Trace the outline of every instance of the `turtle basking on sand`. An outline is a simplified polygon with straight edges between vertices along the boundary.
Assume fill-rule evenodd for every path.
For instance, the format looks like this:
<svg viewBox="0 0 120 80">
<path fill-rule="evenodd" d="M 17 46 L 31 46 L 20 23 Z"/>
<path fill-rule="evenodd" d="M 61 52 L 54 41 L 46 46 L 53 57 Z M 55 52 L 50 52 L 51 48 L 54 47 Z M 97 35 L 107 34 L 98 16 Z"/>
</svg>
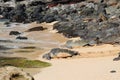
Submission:
<svg viewBox="0 0 120 80">
<path fill-rule="evenodd" d="M 76 55 L 80 55 L 79 54 L 78 52 L 66 49 L 56 48 L 52 48 L 54 49 L 50 49 L 52 50 L 46 54 L 43 55 L 43 59 L 44 58 L 48 60 L 52 59 L 53 58 L 63 58 L 72 57 Z"/>
</svg>

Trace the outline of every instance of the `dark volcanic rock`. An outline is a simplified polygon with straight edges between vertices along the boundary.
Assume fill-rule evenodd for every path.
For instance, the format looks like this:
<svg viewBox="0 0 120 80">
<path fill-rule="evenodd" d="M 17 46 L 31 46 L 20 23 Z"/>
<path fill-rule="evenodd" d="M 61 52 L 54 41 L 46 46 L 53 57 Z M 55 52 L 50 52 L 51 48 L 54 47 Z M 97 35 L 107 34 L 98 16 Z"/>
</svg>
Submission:
<svg viewBox="0 0 120 80">
<path fill-rule="evenodd" d="M 41 5 L 45 5 L 47 3 L 40 1 L 33 1 L 29 3 L 28 6 L 36 6 Z"/>
<path fill-rule="evenodd" d="M 53 29 L 57 29 L 58 31 L 58 33 L 62 33 L 67 37 L 77 37 L 78 35 L 74 33 L 73 33 L 75 29 L 74 28 L 74 24 L 73 24 L 69 22 L 58 22 L 60 23 L 56 23 L 53 28 Z"/>
<path fill-rule="evenodd" d="M 17 31 L 12 31 L 8 34 L 11 35 L 20 35 L 21 33 Z"/>
<path fill-rule="evenodd" d="M 6 7 L 2 9 L 1 12 L 3 16 L 3 18 L 10 19 L 9 13 L 15 8 L 12 7 Z"/>
<path fill-rule="evenodd" d="M 114 70 L 110 71 L 110 73 L 117 73 L 115 72 L 117 71 Z"/>
<path fill-rule="evenodd" d="M 44 58 L 49 60 L 53 58 L 64 58 L 71 57 L 77 55 L 79 55 L 79 53 L 75 51 L 73 51 L 66 49 L 55 48 L 53 49 L 48 53 L 44 55 L 43 54 L 43 58 Z"/>
<path fill-rule="evenodd" d="M 16 8 L 9 13 L 10 15 L 9 14 L 10 18 L 10 21 L 15 22 L 20 22 L 21 23 L 26 21 L 27 17 L 27 15 L 25 11 L 26 10 L 26 6 L 23 4 L 18 4 Z"/>
<path fill-rule="evenodd" d="M 55 20 L 54 15 L 46 15 L 43 17 L 43 21 L 47 23 L 50 23 L 56 21 L 56 18 Z"/>
<path fill-rule="evenodd" d="M 95 9 L 94 8 L 90 8 L 84 7 L 83 9 L 82 7 L 81 14 L 82 15 L 86 16 L 90 16 L 96 13 L 94 13 L 95 11 Z"/>
<path fill-rule="evenodd" d="M 90 23 L 92 22 L 88 23 L 80 21 L 79 23 L 75 22 L 71 22 L 67 21 L 69 22 L 60 22 L 55 24 L 53 28 L 53 29 L 57 29 L 59 33 L 63 33 L 63 35 L 65 35 L 67 37 L 80 37 L 84 40 L 88 42 L 95 41 L 97 43 L 113 43 L 113 44 L 117 42 L 118 44 L 119 42 L 119 36 L 120 38 L 119 33 L 120 33 L 119 29 L 120 31 L 120 26 L 119 22 L 104 22 L 100 23 L 98 22 Z"/>
<path fill-rule="evenodd" d="M 19 36 L 17 37 L 16 38 L 16 39 L 23 40 L 27 40 L 28 38 L 27 37 Z"/>
<path fill-rule="evenodd" d="M 33 6 L 31 6 L 27 8 L 26 12 L 28 16 L 28 21 L 32 22 L 37 21 L 41 23 L 42 22 L 44 22 L 43 18 L 45 14 L 41 14 L 43 13 L 41 12 L 45 13 L 44 12 L 46 9 L 44 5 L 39 5 L 37 6 L 31 7 Z"/>
<path fill-rule="evenodd" d="M 37 27 L 32 28 L 28 30 L 27 31 L 27 32 L 36 31 L 42 31 L 46 29 L 46 28 L 41 27 L 43 26 L 39 26 Z"/>
</svg>

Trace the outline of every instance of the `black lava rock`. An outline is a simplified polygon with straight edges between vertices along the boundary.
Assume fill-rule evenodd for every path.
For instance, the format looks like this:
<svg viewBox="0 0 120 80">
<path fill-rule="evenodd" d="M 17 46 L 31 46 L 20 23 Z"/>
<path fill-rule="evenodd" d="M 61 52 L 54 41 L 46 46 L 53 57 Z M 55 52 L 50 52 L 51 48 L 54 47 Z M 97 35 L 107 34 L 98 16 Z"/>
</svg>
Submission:
<svg viewBox="0 0 120 80">
<path fill-rule="evenodd" d="M 11 35 L 20 35 L 21 33 L 17 31 L 12 31 L 8 34 Z"/>
<path fill-rule="evenodd" d="M 16 38 L 16 39 L 23 40 L 27 40 L 28 38 L 27 37 L 19 36 L 17 37 Z"/>
<path fill-rule="evenodd" d="M 32 29 L 27 30 L 27 32 L 36 31 L 42 31 L 48 28 L 44 28 L 41 26 L 37 26 L 39 27 L 30 28 Z"/>
</svg>

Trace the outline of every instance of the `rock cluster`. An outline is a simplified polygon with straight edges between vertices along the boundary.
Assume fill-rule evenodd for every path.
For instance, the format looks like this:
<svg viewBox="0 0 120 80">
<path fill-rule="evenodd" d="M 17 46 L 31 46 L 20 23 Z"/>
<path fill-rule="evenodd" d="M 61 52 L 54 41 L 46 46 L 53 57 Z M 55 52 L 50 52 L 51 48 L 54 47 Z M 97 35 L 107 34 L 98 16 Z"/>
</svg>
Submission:
<svg viewBox="0 0 120 80">
<path fill-rule="evenodd" d="M 46 29 L 48 29 L 41 26 L 36 26 L 38 27 L 31 28 L 26 31 L 27 32 L 38 31 L 42 31 Z"/>
<path fill-rule="evenodd" d="M 108 43 L 113 44 L 118 43 L 120 42 L 119 38 L 120 28 L 120 7 L 118 7 L 120 2 L 120 1 L 112 0 L 114 1 L 108 0 L 108 2 L 104 1 L 98 2 L 100 3 L 90 2 L 84 2 L 75 4 L 67 5 L 62 5 L 62 7 L 52 8 L 57 10 L 63 14 L 62 16 L 66 17 L 67 21 L 59 21 L 59 22 L 55 24 L 53 29 L 57 29 L 59 34 L 60 33 L 61 33 L 67 37 L 71 38 L 72 37 L 79 37 L 83 39 L 84 40 L 89 43 L 93 43 L 93 42 L 97 44 L 104 43 Z M 64 12 L 62 10 L 63 8 Z M 115 3 L 117 4 L 114 4 Z"/>
<path fill-rule="evenodd" d="M 10 19 L 10 21 L 14 22 L 27 23 L 36 21 L 36 22 L 40 23 L 45 22 L 49 23 L 55 21 L 60 21 L 54 25 L 53 29 L 57 29 L 59 34 L 60 33 L 61 33 L 67 37 L 71 38 L 72 37 L 80 37 L 84 40 L 89 43 L 94 43 L 98 44 L 103 43 L 112 43 L 112 44 L 120 42 L 119 38 L 120 36 L 120 1 L 118 0 L 44 0 L 46 1 L 40 0 L 35 0 L 30 1 L 28 0 L 28 2 L 29 3 L 25 4 L 19 2 L 16 6 L 17 7 L 1 7 L 0 10 L 0 15 L 4 16 L 3 17 L 3 18 Z"/>
<path fill-rule="evenodd" d="M 0 15 L 2 15 L 4 19 L 5 18 L 12 20 L 10 21 L 17 22 L 26 22 L 24 23 L 29 22 L 35 21 L 42 22 L 52 22 L 57 20 L 57 18 L 61 18 L 60 15 L 54 15 L 54 13 L 53 12 L 49 12 L 49 9 L 50 5 L 58 5 L 60 2 L 60 4 L 69 3 L 72 1 L 73 2 L 77 2 L 81 0 L 74 0 L 76 1 L 68 0 L 60 0 L 56 1 L 52 0 L 34 0 L 36 1 L 32 0 L 9 0 L 11 1 L 0 0 L 4 3 L 3 4 L 7 3 L 9 4 L 8 6 L 4 5 L 0 5 Z M 11 2 L 13 6 L 10 5 Z"/>
</svg>

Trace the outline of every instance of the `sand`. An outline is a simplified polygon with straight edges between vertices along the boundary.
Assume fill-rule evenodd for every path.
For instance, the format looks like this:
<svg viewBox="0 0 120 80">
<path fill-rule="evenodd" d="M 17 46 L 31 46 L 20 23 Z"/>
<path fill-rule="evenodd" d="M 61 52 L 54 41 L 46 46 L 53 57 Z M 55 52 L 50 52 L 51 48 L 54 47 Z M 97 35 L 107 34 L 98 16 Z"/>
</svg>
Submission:
<svg viewBox="0 0 120 80">
<path fill-rule="evenodd" d="M 113 61 L 113 58 L 117 56 L 109 56 L 111 57 L 107 57 L 93 58 L 84 58 L 68 59 L 55 59 L 47 62 L 53 63 L 52 64 L 52 66 L 41 70 L 41 72 L 35 75 L 34 76 L 35 80 L 120 80 L 120 61 Z M 109 71 L 111 71 L 114 70 L 116 71 L 116 73 L 112 73 Z"/>
<path fill-rule="evenodd" d="M 99 45 L 90 47 L 83 47 L 73 48 L 72 50 L 77 51 L 81 54 L 80 55 L 79 57 L 86 58 L 96 57 L 94 58 L 98 57 L 103 57 L 107 56 L 105 57 L 109 56 L 113 56 L 117 55 L 120 51 L 120 45 L 116 45 L 106 44 L 101 44 L 103 45 Z"/>
<path fill-rule="evenodd" d="M 64 59 L 53 59 L 46 62 L 49 62 L 53 65 L 52 66 L 41 70 L 40 72 L 34 75 L 35 80 L 120 80 L 120 61 L 113 61 L 114 58 L 118 56 L 118 52 L 120 52 L 120 46 L 118 45 L 103 44 L 103 45 L 94 46 L 90 47 L 84 47 L 74 48 L 71 50 L 78 51 L 80 54 L 81 55 L 76 57 Z M 41 54 L 38 58 L 38 60 L 42 60 Z M 115 73 L 111 73 L 111 71 L 116 71 Z M 47 61 L 45 60 L 43 60 L 43 61 Z"/>
</svg>

